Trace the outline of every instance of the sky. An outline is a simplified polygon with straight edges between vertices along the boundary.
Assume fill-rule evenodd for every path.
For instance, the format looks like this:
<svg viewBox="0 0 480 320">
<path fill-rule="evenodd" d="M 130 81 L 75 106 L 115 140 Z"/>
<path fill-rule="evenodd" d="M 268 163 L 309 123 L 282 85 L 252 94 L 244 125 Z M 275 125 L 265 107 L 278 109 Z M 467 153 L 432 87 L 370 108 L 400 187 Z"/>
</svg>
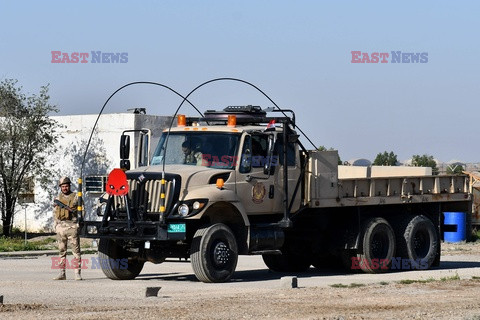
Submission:
<svg viewBox="0 0 480 320">
<path fill-rule="evenodd" d="M 51 102 L 57 106 L 61 115 L 98 113 L 109 96 L 120 87 L 133 81 L 151 81 L 161 83 L 185 95 L 202 82 L 221 77 L 231 77 L 248 81 L 262 90 L 280 107 L 295 110 L 298 125 L 316 145 L 337 148 L 342 160 L 365 158 L 373 160 L 379 152 L 393 151 L 402 161 L 416 154 L 429 154 L 442 161 L 480 162 L 480 153 L 477 141 L 480 92 L 480 2 L 470 1 L 245 1 L 10 1 L 0 0 L 0 80 L 16 78 L 27 94 L 37 93 L 42 85 L 49 85 Z M 189 99 L 202 111 L 233 105 L 259 105 L 265 108 L 272 106 L 271 102 L 253 87 L 237 81 L 218 81 L 200 88 Z M 145 107 L 148 114 L 172 115 L 183 99 L 168 90 L 157 86 L 138 85 L 125 88 L 111 99 L 104 113 L 123 112 L 130 108 Z M 86 63 L 52 63 L 52 51 L 67 53 L 70 58 L 74 52 L 89 53 Z M 106 53 L 127 53 L 128 61 L 124 63 L 93 63 L 92 51 Z M 374 58 L 373 53 L 389 53 L 386 63 L 352 63 L 353 51 L 360 51 L 359 61 Z M 412 63 L 409 53 L 427 56 L 425 63 Z M 407 58 L 393 63 L 393 53 L 399 52 Z M 184 106 L 181 113 L 196 115 L 192 107 Z M 313 147 L 303 140 L 308 148 Z"/>
</svg>

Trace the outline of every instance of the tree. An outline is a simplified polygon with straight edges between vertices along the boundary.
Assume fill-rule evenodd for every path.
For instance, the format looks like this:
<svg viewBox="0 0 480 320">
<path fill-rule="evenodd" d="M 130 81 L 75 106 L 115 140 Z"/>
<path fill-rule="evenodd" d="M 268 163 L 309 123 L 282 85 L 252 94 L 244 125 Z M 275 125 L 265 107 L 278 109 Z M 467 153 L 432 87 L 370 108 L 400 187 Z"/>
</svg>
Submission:
<svg viewBox="0 0 480 320">
<path fill-rule="evenodd" d="M 47 116 L 53 112 L 58 112 L 57 108 L 49 103 L 48 86 L 42 86 L 38 95 L 26 96 L 22 91 L 22 87 L 17 87 L 17 80 L 8 79 L 0 82 L 0 209 L 2 217 L 3 236 L 10 236 L 18 197 L 21 190 L 27 180 L 33 178 L 43 186 L 47 184 L 51 178 L 50 171 L 45 166 L 48 154 L 52 152 L 58 136 L 56 130 L 58 126 L 57 122 Z"/>
<path fill-rule="evenodd" d="M 421 156 L 419 155 L 413 155 L 412 158 L 412 166 L 423 167 L 431 167 L 432 169 L 432 174 L 436 176 L 439 172 L 436 162 L 433 157 L 433 156 L 425 154 Z"/>
<path fill-rule="evenodd" d="M 397 155 L 393 153 L 393 151 L 392 150 L 389 154 L 386 150 L 382 153 L 378 153 L 373 163 L 373 165 L 380 166 L 396 166 L 398 162 Z"/>
<path fill-rule="evenodd" d="M 452 174 L 456 175 L 461 174 L 463 173 L 465 164 L 460 163 L 456 162 L 457 163 L 450 164 L 447 166 L 446 171 L 447 174 Z"/>
</svg>

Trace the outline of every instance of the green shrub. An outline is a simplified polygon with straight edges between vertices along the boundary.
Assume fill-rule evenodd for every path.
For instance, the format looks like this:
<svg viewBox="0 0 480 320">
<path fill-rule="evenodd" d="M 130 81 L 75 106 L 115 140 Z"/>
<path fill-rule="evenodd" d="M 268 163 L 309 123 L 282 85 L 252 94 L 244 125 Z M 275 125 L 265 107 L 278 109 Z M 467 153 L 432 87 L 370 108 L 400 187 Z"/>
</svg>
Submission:
<svg viewBox="0 0 480 320">
<path fill-rule="evenodd" d="M 440 281 L 445 281 L 460 280 L 460 278 L 457 272 L 455 275 L 448 277 L 444 277 L 440 278 Z"/>
<path fill-rule="evenodd" d="M 52 237 L 45 238 L 41 240 L 36 241 L 28 240 L 26 244 L 24 238 L 18 237 L 10 237 L 12 238 L 2 236 L 0 239 L 0 252 L 24 251 L 51 249 L 52 245 L 56 240 Z"/>
</svg>

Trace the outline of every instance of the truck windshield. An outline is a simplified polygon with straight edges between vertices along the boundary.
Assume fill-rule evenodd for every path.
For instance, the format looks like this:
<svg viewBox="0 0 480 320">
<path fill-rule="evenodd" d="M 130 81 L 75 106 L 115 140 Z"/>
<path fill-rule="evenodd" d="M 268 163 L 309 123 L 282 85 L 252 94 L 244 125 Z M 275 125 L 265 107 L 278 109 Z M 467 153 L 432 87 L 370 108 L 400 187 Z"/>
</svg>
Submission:
<svg viewBox="0 0 480 320">
<path fill-rule="evenodd" d="M 151 162 L 152 165 L 161 165 L 165 156 L 165 164 L 177 164 L 205 166 L 214 168 L 229 169 L 233 169 L 237 163 L 237 151 L 240 134 L 235 134 L 219 132 L 171 132 L 168 141 L 166 156 L 164 148 L 167 133 L 163 133 L 154 153 Z"/>
</svg>

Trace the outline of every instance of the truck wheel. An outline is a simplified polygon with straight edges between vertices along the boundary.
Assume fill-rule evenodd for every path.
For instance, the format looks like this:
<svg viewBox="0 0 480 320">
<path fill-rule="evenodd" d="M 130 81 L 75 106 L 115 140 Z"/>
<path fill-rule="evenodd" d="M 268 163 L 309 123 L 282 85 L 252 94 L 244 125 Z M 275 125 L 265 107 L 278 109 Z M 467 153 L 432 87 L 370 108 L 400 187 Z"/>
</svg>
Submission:
<svg viewBox="0 0 480 320">
<path fill-rule="evenodd" d="M 100 239 L 98 251 L 99 263 L 104 274 L 109 278 L 113 280 L 130 280 L 138 276 L 142 269 L 143 269 L 144 263 L 137 260 L 128 259 L 128 254 L 124 249 L 121 244 L 115 240 L 107 239 Z"/>
<path fill-rule="evenodd" d="M 233 274 L 237 265 L 238 255 L 237 243 L 233 234 L 229 227 L 221 223 L 217 223 L 208 227 L 197 230 L 192 240 L 190 257 L 193 270 L 198 280 L 208 283 L 219 282 L 224 282 L 229 280 Z"/>
<path fill-rule="evenodd" d="M 266 254 L 262 255 L 264 262 L 269 269 L 276 272 L 303 272 L 309 269 L 311 264 L 310 260 L 306 257 L 289 253 L 285 253 L 278 255 Z"/>
<path fill-rule="evenodd" d="M 363 245 L 360 253 L 357 255 L 358 259 L 358 267 L 356 262 L 352 261 L 352 269 L 357 267 L 365 272 L 372 273 L 378 273 L 387 271 L 389 269 L 391 261 L 395 253 L 395 247 L 396 247 L 394 231 L 388 222 L 382 218 L 378 217 L 367 220 L 363 226 Z"/>
<path fill-rule="evenodd" d="M 398 240 L 398 252 L 400 257 L 409 259 L 408 264 L 407 263 L 409 269 L 427 269 L 431 267 L 436 257 L 437 250 L 439 243 L 438 235 L 432 221 L 423 215 L 419 215 L 411 218 Z"/>
</svg>

